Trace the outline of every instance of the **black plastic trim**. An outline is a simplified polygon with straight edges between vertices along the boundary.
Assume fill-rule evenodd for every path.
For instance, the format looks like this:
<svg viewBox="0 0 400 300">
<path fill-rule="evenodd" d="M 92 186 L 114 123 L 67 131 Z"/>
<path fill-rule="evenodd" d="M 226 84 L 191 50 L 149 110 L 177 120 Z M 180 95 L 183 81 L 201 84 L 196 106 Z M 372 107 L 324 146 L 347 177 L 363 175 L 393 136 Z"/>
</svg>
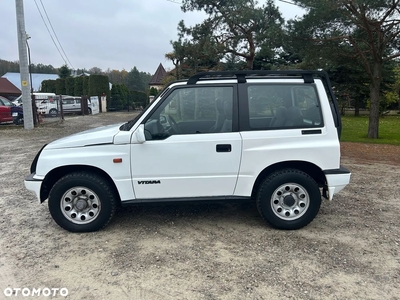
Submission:
<svg viewBox="0 0 400 300">
<path fill-rule="evenodd" d="M 31 174 L 36 172 L 37 163 L 40 155 L 43 150 L 47 145 L 46 143 L 38 152 L 35 157 L 33 161 L 32 162 L 30 169 Z"/>
<path fill-rule="evenodd" d="M 334 175 L 347 174 L 352 173 L 348 169 L 342 166 L 341 165 L 339 169 L 333 169 L 325 170 L 323 171 L 325 175 Z"/>
<path fill-rule="evenodd" d="M 321 129 L 318 129 L 314 130 L 302 130 L 302 135 L 306 135 L 317 134 L 322 134 L 322 130 Z"/>
<path fill-rule="evenodd" d="M 192 197 L 172 198 L 168 198 L 134 199 L 125 201 L 121 201 L 121 205 L 124 206 L 134 205 L 138 204 L 155 203 L 175 203 L 188 202 L 192 203 L 197 202 L 213 202 L 224 201 L 222 202 L 231 201 L 247 201 L 251 200 L 251 197 L 235 196 L 214 196 L 210 197 Z"/>
<path fill-rule="evenodd" d="M 233 78 L 238 80 L 238 83 L 245 83 L 247 78 L 255 76 L 255 77 L 260 76 L 288 76 L 292 77 L 295 76 L 302 77 L 305 83 L 314 83 L 314 75 L 322 77 L 326 77 L 327 73 L 324 71 L 300 70 L 240 70 L 238 71 L 225 71 L 205 72 L 201 72 L 194 75 L 187 80 L 187 85 L 193 85 L 197 83 L 201 79 L 205 80 L 210 79 L 222 79 Z"/>
<path fill-rule="evenodd" d="M 32 173 L 24 179 L 26 180 L 24 181 L 36 181 L 40 182 L 38 181 L 43 181 L 43 180 L 32 178 L 36 175 L 35 171 L 34 173 Z"/>
</svg>

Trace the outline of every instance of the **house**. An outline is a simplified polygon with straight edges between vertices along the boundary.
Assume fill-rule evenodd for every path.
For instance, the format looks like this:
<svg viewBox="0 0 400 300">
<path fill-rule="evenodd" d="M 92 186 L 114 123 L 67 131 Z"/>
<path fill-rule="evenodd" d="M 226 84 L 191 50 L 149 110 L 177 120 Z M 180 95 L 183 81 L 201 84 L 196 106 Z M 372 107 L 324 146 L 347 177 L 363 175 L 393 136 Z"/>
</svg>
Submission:
<svg viewBox="0 0 400 300">
<path fill-rule="evenodd" d="M 47 80 L 54 80 L 59 78 L 58 74 L 49 74 L 31 73 L 32 79 L 32 87 L 34 92 L 36 92 L 40 90 L 42 81 Z M 18 88 L 21 89 L 21 82 L 20 73 L 12 72 L 8 72 L 1 77 L 7 79 L 14 85 Z"/>
<path fill-rule="evenodd" d="M 164 85 L 163 80 L 167 75 L 167 73 L 164 68 L 161 62 L 156 71 L 149 82 L 150 88 L 156 88 L 157 90 L 161 90 Z"/>
<path fill-rule="evenodd" d="M 9 99 L 12 100 L 16 98 L 21 95 L 21 90 L 18 88 L 6 78 L 0 78 L 0 95 Z"/>
</svg>

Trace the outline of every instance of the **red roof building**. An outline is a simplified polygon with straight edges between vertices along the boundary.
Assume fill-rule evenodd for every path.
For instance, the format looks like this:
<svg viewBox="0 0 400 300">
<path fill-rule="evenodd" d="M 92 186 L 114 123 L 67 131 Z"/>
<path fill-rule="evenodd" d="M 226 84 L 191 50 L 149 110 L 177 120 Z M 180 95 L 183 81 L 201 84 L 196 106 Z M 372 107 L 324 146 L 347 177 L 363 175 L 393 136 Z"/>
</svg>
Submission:
<svg viewBox="0 0 400 300">
<path fill-rule="evenodd" d="M 0 96 L 3 96 L 10 99 L 10 95 L 12 99 L 21 95 L 21 90 L 18 88 L 13 84 L 6 78 L 4 78 L 0 77 Z"/>
</svg>

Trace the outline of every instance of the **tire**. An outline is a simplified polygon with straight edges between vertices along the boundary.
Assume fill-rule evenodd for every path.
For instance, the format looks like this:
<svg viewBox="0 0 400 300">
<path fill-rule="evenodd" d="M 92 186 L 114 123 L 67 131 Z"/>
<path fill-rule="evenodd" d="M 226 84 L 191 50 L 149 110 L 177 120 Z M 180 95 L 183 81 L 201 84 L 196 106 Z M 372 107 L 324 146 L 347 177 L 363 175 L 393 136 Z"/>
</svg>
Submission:
<svg viewBox="0 0 400 300">
<path fill-rule="evenodd" d="M 259 188 L 256 199 L 258 211 L 264 219 L 274 227 L 279 229 L 292 230 L 299 229 L 309 224 L 315 217 L 320 209 L 321 201 L 321 196 L 319 188 L 315 180 L 305 173 L 296 169 L 284 169 L 275 172 L 264 179 Z"/>
<path fill-rule="evenodd" d="M 57 109 L 53 109 L 55 108 L 51 109 L 50 108 L 49 115 L 52 117 L 57 117 L 58 113 Z"/>
<path fill-rule="evenodd" d="M 88 108 L 88 114 L 91 115 L 92 113 L 92 112 L 91 108 Z"/>
<path fill-rule="evenodd" d="M 22 125 L 23 123 L 23 117 L 18 117 L 14 119 L 13 122 L 15 125 Z"/>
<path fill-rule="evenodd" d="M 50 214 L 58 225 L 67 230 L 73 232 L 88 232 L 100 230 L 106 226 L 111 220 L 115 212 L 117 204 L 117 196 L 110 184 L 103 178 L 95 174 L 84 172 L 77 172 L 68 174 L 57 181 L 51 190 L 49 196 L 48 203 Z"/>
</svg>

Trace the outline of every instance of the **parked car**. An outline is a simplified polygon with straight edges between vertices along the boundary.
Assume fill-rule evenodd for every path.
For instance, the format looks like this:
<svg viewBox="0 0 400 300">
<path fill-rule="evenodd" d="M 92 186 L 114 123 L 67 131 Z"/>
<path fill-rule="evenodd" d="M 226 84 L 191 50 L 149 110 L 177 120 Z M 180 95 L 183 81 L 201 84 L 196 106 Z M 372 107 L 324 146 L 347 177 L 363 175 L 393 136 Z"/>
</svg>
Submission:
<svg viewBox="0 0 400 300">
<path fill-rule="evenodd" d="M 81 97 L 77 97 L 65 95 L 62 95 L 62 102 L 63 112 L 66 114 L 81 113 Z M 59 114 L 60 108 L 59 96 L 55 96 L 53 101 L 46 101 L 41 103 L 38 107 L 38 114 L 48 115 L 52 117 L 56 117 Z M 91 103 L 90 99 L 88 99 L 88 113 L 91 114 L 92 112 Z"/>
<path fill-rule="evenodd" d="M 0 97 L 0 123 L 3 122 L 13 122 L 20 125 L 21 121 L 22 109 L 23 108 L 15 106 L 11 101 L 1 96 Z"/>
<path fill-rule="evenodd" d="M 45 103 L 52 100 L 56 95 L 55 93 L 35 93 L 37 92 L 31 94 L 35 96 L 35 100 L 36 106 L 38 106 L 43 103 Z M 11 102 L 17 106 L 22 106 L 22 95 Z"/>
<path fill-rule="evenodd" d="M 82 112 L 81 105 L 81 97 L 68 97 L 64 98 L 63 96 L 62 104 L 64 113 L 80 113 Z M 92 112 L 90 99 L 87 99 L 88 107 L 88 113 L 91 114 Z"/>
<path fill-rule="evenodd" d="M 209 201 L 254 200 L 261 216 L 275 228 L 292 230 L 302 228 L 311 222 L 319 211 L 322 197 L 330 200 L 350 182 L 351 172 L 340 165 L 340 145 L 341 123 L 340 112 L 326 71 L 239 71 L 202 73 L 192 76 L 189 80 L 170 83 L 144 111 L 129 122 L 94 129 L 57 140 L 43 147 L 37 154 L 31 165 L 31 174 L 25 180 L 25 185 L 28 190 L 34 191 L 40 203 L 48 199 L 50 214 L 58 225 L 71 232 L 93 231 L 101 229 L 109 223 L 119 205 L 180 201 Z"/>
</svg>

